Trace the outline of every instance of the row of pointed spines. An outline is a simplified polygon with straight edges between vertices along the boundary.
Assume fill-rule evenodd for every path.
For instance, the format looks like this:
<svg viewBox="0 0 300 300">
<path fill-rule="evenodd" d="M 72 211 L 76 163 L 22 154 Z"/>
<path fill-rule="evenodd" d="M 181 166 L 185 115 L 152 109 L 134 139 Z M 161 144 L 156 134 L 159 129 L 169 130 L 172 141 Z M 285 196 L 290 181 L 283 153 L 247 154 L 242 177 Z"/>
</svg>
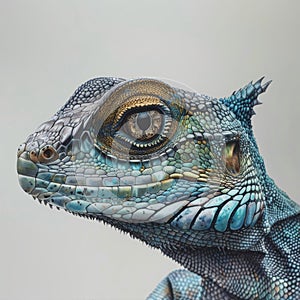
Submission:
<svg viewBox="0 0 300 300">
<path fill-rule="evenodd" d="M 88 219 L 93 220 L 97 219 L 97 217 L 93 215 L 80 213 L 70 211 L 64 208 L 63 209 L 63 210 L 76 216 L 83 217 L 84 217 Z M 50 203 L 48 203 L 50 202 L 46 200 L 36 199 L 38 200 L 40 204 L 44 204 L 45 206 L 49 206 L 52 210 L 54 207 L 58 210 L 62 209 L 60 208 L 62 207 L 59 207 Z"/>
<path fill-rule="evenodd" d="M 272 81 L 271 80 L 262 85 L 263 77 L 254 83 L 252 81 L 247 85 L 237 91 L 233 92 L 231 96 L 227 98 L 220 99 L 220 102 L 227 106 L 236 116 L 240 120 L 243 125 L 251 126 L 251 118 L 255 113 L 253 107 L 262 103 L 258 100 L 258 96 L 262 93 L 264 93 Z"/>
</svg>

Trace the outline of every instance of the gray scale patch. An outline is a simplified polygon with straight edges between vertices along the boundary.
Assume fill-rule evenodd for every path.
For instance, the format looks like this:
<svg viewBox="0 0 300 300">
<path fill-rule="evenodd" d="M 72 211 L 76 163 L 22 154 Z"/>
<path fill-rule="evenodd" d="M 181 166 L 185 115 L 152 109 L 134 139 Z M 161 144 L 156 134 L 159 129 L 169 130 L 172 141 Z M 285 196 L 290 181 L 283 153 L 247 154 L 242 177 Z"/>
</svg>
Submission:
<svg viewBox="0 0 300 300">
<path fill-rule="evenodd" d="M 116 205 L 112 206 L 108 208 L 103 211 L 103 214 L 108 215 L 112 215 L 117 213 L 124 207 L 121 205 Z"/>
<path fill-rule="evenodd" d="M 119 219 L 123 217 L 122 216 L 121 214 L 114 214 L 110 216 L 115 219 Z"/>
<path fill-rule="evenodd" d="M 116 190 L 112 190 L 114 189 L 110 187 L 101 187 L 100 189 L 99 187 L 98 198 L 99 198 L 105 199 L 116 198 L 116 195 L 118 191 L 118 189 L 116 186 Z"/>
<path fill-rule="evenodd" d="M 136 211 L 137 209 L 138 208 L 127 206 L 129 207 L 126 207 L 122 208 L 119 212 L 120 215 L 123 215 L 130 214 Z"/>
<path fill-rule="evenodd" d="M 49 192 L 48 190 L 44 188 L 39 188 L 37 187 L 33 189 L 31 193 L 32 195 L 37 197 L 39 194 L 45 194 Z"/>
<path fill-rule="evenodd" d="M 161 181 L 167 178 L 168 177 L 166 173 L 163 171 L 159 171 L 152 174 L 152 181 L 156 182 L 157 181 Z"/>
<path fill-rule="evenodd" d="M 67 126 L 63 127 L 63 128 L 60 133 L 60 142 L 63 143 L 64 143 L 71 137 L 73 128 L 68 126 Z"/>
<path fill-rule="evenodd" d="M 168 204 L 163 208 L 154 214 L 149 220 L 150 222 L 154 222 L 163 223 L 167 221 L 177 213 L 182 207 L 188 203 L 188 201 L 184 200 L 182 201 L 175 202 L 171 204 Z"/>
<path fill-rule="evenodd" d="M 124 208 L 126 206 L 135 206 L 136 204 L 136 202 L 132 201 L 127 201 L 123 202 L 123 204 Z"/>
<path fill-rule="evenodd" d="M 120 179 L 117 177 L 107 177 L 103 178 L 103 185 L 108 187 L 119 186 L 120 184 Z"/>
<path fill-rule="evenodd" d="M 63 122 L 59 121 L 58 121 L 52 126 L 51 130 L 55 132 L 55 131 L 58 132 L 62 129 L 64 125 Z"/>
<path fill-rule="evenodd" d="M 152 168 L 150 168 L 152 167 L 148 168 L 142 171 L 142 174 L 145 175 L 150 175 L 154 173 L 152 172 L 154 172 Z"/>
<path fill-rule="evenodd" d="M 138 209 L 144 208 L 148 206 L 148 202 L 141 202 L 136 204 L 135 203 L 135 207 Z"/>
<path fill-rule="evenodd" d="M 140 209 L 138 210 L 132 214 L 132 219 L 134 220 L 141 221 L 145 221 L 149 219 L 154 213 L 154 211 L 153 210 L 145 209 Z"/>
<path fill-rule="evenodd" d="M 137 185 L 150 183 L 152 182 L 152 178 L 151 175 L 143 175 L 136 177 L 136 183 Z"/>
<path fill-rule="evenodd" d="M 86 179 L 86 185 L 89 186 L 98 187 L 103 186 L 103 182 L 102 178 L 98 177 L 89 177 L 87 178 Z"/>
<path fill-rule="evenodd" d="M 98 175 L 105 175 L 106 173 L 104 170 L 98 169 L 96 171 L 97 176 Z"/>
<path fill-rule="evenodd" d="M 88 168 L 84 170 L 84 174 L 88 176 L 89 175 L 94 175 L 96 171 L 95 172 L 95 168 Z"/>
<path fill-rule="evenodd" d="M 77 175 L 75 176 L 77 183 L 77 185 L 86 185 L 86 177 L 85 177 L 81 175 Z M 67 179 L 69 177 L 68 175 Z"/>
<path fill-rule="evenodd" d="M 136 183 L 136 177 L 130 176 L 123 176 L 125 177 L 121 177 L 120 180 L 120 185 L 135 185 Z"/>
<path fill-rule="evenodd" d="M 147 205 L 149 206 L 146 208 L 157 211 L 158 210 L 166 206 L 165 205 L 165 204 L 160 203 L 156 203 L 156 204 Z"/>
<path fill-rule="evenodd" d="M 175 167 L 173 166 L 166 166 L 163 168 L 164 172 L 165 172 L 169 174 L 170 174 L 174 173 L 175 169 Z"/>
<path fill-rule="evenodd" d="M 136 170 L 134 170 L 134 171 L 126 173 L 126 174 L 130 176 L 131 175 L 136 177 L 140 177 L 141 173 L 140 171 Z"/>
<path fill-rule="evenodd" d="M 94 213 L 96 214 L 101 213 L 106 209 L 110 207 L 112 205 L 109 203 L 94 203 L 92 204 L 87 207 L 87 211 L 90 213 Z"/>
</svg>

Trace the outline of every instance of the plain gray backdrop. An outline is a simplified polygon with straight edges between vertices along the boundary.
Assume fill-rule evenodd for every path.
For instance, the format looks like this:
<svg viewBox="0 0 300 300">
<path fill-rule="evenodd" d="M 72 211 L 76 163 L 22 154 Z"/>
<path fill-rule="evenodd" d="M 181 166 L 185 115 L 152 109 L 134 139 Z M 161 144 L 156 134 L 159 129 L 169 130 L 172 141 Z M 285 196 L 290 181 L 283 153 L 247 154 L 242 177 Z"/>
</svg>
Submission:
<svg viewBox="0 0 300 300">
<path fill-rule="evenodd" d="M 294 199 L 299 200 L 299 117 L 300 113 L 299 96 L 300 54 L 299 31 L 299 1 L 138 1 L 1 1 L 0 31 L 1 35 L 0 44 L 1 153 L 0 210 L 0 299 L 62 299 L 66 300 L 131 299 L 143 299 L 167 273 L 179 266 L 157 251 L 107 226 L 39 205 L 19 187 L 15 168 L 17 147 L 41 123 L 55 113 L 82 82 L 97 76 L 117 76 L 128 78 L 147 76 L 172 79 L 181 82 L 202 93 L 217 97 L 227 96 L 240 87 L 263 76 L 274 81 L 267 92 L 260 97 L 264 104 L 256 108 L 257 115 L 253 119 L 256 136 L 268 170 L 277 183 Z"/>
</svg>

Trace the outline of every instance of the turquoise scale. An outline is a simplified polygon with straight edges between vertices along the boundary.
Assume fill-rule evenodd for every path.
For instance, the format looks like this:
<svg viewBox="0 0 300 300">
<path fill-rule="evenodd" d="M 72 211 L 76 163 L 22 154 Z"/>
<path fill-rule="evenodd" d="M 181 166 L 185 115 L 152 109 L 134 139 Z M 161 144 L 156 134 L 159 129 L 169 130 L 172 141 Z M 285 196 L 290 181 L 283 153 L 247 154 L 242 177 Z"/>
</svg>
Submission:
<svg viewBox="0 0 300 300">
<path fill-rule="evenodd" d="M 229 221 L 229 220 L 234 209 L 237 207 L 238 203 L 237 201 L 232 201 L 234 200 L 230 201 L 223 206 L 219 213 L 216 221 L 214 227 L 216 231 L 222 232 L 226 231 Z"/>
<path fill-rule="evenodd" d="M 85 213 L 87 212 L 86 208 L 92 203 L 82 200 L 74 200 L 69 202 L 65 205 L 68 210 L 72 212 Z"/>
<path fill-rule="evenodd" d="M 205 207 L 218 206 L 222 205 L 223 203 L 231 198 L 232 197 L 226 194 L 224 194 L 213 198 L 206 204 L 205 203 Z"/>
<path fill-rule="evenodd" d="M 252 203 L 249 203 L 247 209 L 247 213 L 245 221 L 245 226 L 247 227 L 251 225 L 253 221 L 254 216 L 256 208 L 256 204 L 254 202 L 250 202 Z"/>
<path fill-rule="evenodd" d="M 242 205 L 237 209 L 233 215 L 233 216 L 230 222 L 230 229 L 233 230 L 237 230 L 241 229 L 244 223 L 245 218 L 246 214 L 246 205 Z"/>
<path fill-rule="evenodd" d="M 171 223 L 171 225 L 177 228 L 184 229 L 189 229 L 192 222 L 196 215 L 199 211 L 199 206 L 195 206 L 193 207 L 189 207 L 182 211 Z"/>
<path fill-rule="evenodd" d="M 70 198 L 65 196 L 59 195 L 55 196 L 55 195 L 51 197 L 51 203 L 57 205 L 55 206 L 64 207 L 66 206 L 64 205 L 70 201 Z"/>
<path fill-rule="evenodd" d="M 198 216 L 195 222 L 192 227 L 193 230 L 206 230 L 211 228 L 212 222 L 216 213 L 218 209 L 217 207 L 211 207 L 213 208 L 208 208 L 202 211 Z"/>
</svg>

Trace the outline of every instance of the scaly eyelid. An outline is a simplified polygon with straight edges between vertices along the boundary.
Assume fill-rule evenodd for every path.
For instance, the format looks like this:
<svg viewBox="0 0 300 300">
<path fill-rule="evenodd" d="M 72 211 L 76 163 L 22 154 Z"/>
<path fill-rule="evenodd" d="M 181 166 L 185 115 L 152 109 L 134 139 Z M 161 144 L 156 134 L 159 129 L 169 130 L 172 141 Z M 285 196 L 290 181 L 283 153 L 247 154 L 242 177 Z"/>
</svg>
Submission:
<svg viewBox="0 0 300 300">
<path fill-rule="evenodd" d="M 137 95 L 139 96 L 134 96 L 129 99 L 119 107 L 116 111 L 114 119 L 114 123 L 118 123 L 120 120 L 124 118 L 124 115 L 128 115 L 130 113 L 134 111 L 143 111 L 152 109 L 156 108 L 162 110 L 165 105 L 159 98 L 154 96 L 148 95 Z"/>
</svg>

